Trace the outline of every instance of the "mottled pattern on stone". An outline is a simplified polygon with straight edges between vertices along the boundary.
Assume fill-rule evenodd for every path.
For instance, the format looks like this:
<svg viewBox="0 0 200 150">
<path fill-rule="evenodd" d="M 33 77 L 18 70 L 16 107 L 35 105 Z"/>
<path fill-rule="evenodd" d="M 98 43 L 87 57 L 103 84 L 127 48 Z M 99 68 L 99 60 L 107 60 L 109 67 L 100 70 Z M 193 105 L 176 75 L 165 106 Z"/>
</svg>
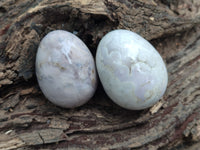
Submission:
<svg viewBox="0 0 200 150">
<path fill-rule="evenodd" d="M 61 30 L 57 30 L 51 32 L 44 37 L 41 42 L 39 46 L 36 58 L 36 73 L 40 88 L 46 97 L 52 102 L 57 105 L 62 107 L 71 108 L 79 106 L 83 104 L 89 100 L 93 95 L 96 89 L 97 82 L 95 64 L 92 56 L 89 50 L 85 44 L 77 37 L 71 33 L 66 31 Z"/>
<path fill-rule="evenodd" d="M 123 107 L 129 109 L 136 109 L 134 110 L 144 109 L 149 107 L 156 103 L 163 95 L 165 91 L 167 86 L 168 78 L 167 71 L 164 63 L 160 55 L 150 43 L 137 34 L 133 32 L 126 30 L 116 30 L 107 34 L 100 42 L 97 52 L 96 60 L 97 68 L 101 81 L 106 92 L 111 99 L 118 104 Z"/>
</svg>

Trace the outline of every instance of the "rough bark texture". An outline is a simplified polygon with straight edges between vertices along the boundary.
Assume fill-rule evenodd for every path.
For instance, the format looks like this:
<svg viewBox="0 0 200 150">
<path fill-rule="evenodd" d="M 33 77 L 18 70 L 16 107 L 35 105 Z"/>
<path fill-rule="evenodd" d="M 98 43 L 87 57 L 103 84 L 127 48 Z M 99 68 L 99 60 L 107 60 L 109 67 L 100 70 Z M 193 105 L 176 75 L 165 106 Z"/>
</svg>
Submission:
<svg viewBox="0 0 200 150">
<path fill-rule="evenodd" d="M 142 150 L 151 149 L 169 149 L 173 148 L 182 149 L 194 149 L 199 147 L 200 135 L 200 9 L 200 2 L 191 0 L 148 0 L 77 0 L 1 0 L 0 3 L 0 135 L 0 149 L 61 149 L 132 149 L 130 148 Z M 95 55 L 97 45 L 102 36 L 111 30 L 118 28 L 124 28 L 137 32 L 151 42 L 158 50 L 166 62 L 169 74 L 169 82 L 167 90 L 163 98 L 152 108 L 140 111 L 132 111 L 126 110 L 117 106 L 107 97 L 100 84 L 95 95 L 88 103 L 81 107 L 74 109 L 64 109 L 57 107 L 46 100 L 39 88 L 35 77 L 34 68 L 35 57 L 38 45 L 42 37 L 50 31 L 57 29 L 63 29 L 76 33 L 88 46 L 93 54 Z"/>
</svg>

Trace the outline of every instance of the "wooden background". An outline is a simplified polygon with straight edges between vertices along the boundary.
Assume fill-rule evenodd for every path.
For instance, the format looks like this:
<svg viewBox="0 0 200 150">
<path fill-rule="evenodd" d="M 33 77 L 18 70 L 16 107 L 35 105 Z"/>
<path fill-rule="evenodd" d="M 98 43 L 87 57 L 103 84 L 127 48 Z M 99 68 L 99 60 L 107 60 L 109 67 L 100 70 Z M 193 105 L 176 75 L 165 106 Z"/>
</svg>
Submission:
<svg viewBox="0 0 200 150">
<path fill-rule="evenodd" d="M 198 149 L 200 145 L 200 36 L 200 1 L 196 0 L 86 0 L 0 0 L 0 149 L 16 149 L 20 150 L 47 149 L 135 149 L 141 150 L 168 149 Z M 100 83 L 95 95 L 88 103 L 81 107 L 74 109 L 64 109 L 57 107 L 49 102 L 43 95 L 39 89 L 35 75 L 34 63 L 38 45 L 41 39 L 49 32 L 57 29 L 61 29 L 76 33 L 84 41 L 95 57 L 96 48 L 102 36 L 111 30 L 120 28 L 127 29 L 136 32 L 148 40 L 155 46 L 162 56 L 166 63 L 169 75 L 169 81 L 167 90 L 163 98 L 152 108 L 140 111 L 130 111 L 119 107 L 113 103 L 105 94 Z"/>
</svg>

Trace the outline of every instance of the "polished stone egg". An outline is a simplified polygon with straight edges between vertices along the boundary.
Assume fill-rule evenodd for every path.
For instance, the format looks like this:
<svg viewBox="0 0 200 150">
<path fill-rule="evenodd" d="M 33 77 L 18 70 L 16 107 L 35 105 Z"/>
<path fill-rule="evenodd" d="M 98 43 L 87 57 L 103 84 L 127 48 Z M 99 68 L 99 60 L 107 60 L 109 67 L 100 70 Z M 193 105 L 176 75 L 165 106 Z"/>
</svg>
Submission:
<svg viewBox="0 0 200 150">
<path fill-rule="evenodd" d="M 96 74 L 95 63 L 93 57 L 91 53 L 85 44 L 78 37 L 71 33 L 63 30 L 56 30 L 47 34 L 40 42 L 36 57 L 36 74 L 38 81 L 40 87 L 43 93 L 48 100 L 57 105 L 66 108 L 71 108 L 80 106 L 87 102 L 93 95 L 96 89 L 97 85 L 97 79 Z"/>
<path fill-rule="evenodd" d="M 134 110 L 139 110 L 147 108 L 153 105 L 162 97 L 165 92 L 167 86 L 168 80 L 168 76 L 166 67 L 164 62 L 162 58 L 155 48 L 146 40 L 139 35 L 133 32 L 126 30 L 121 29 L 112 31 L 105 35 L 100 42 L 97 49 L 96 60 L 97 70 L 101 82 L 105 91 L 110 98 L 116 103 L 122 107 L 127 109 Z"/>
</svg>

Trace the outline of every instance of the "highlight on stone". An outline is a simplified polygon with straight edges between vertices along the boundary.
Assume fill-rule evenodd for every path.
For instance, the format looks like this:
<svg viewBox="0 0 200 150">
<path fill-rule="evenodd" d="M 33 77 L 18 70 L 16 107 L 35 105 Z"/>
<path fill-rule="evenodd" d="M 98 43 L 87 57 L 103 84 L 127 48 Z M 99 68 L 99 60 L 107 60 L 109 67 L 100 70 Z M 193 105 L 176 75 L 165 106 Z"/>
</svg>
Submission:
<svg viewBox="0 0 200 150">
<path fill-rule="evenodd" d="M 105 35 L 100 42 L 97 49 L 96 60 L 97 70 L 99 77 L 104 89 L 107 94 L 114 102 L 123 107 L 127 109 L 133 110 L 137 110 L 144 109 L 150 107 L 156 103 L 163 95 L 166 89 L 168 81 L 168 76 L 166 67 L 164 62 L 162 58 L 155 48 L 146 40 L 139 35 L 133 32 L 126 30 L 121 29 L 112 31 Z"/>
<path fill-rule="evenodd" d="M 97 79 L 96 74 L 95 63 L 92 55 L 90 51 L 84 43 L 78 37 L 71 33 L 63 30 L 56 30 L 49 33 L 44 37 L 40 43 L 37 53 L 36 58 L 36 74 L 38 81 L 40 87 L 43 93 L 48 100 L 57 105 L 66 108 L 72 108 L 80 106 L 87 102 L 93 95 L 96 89 L 97 85 Z"/>
</svg>

